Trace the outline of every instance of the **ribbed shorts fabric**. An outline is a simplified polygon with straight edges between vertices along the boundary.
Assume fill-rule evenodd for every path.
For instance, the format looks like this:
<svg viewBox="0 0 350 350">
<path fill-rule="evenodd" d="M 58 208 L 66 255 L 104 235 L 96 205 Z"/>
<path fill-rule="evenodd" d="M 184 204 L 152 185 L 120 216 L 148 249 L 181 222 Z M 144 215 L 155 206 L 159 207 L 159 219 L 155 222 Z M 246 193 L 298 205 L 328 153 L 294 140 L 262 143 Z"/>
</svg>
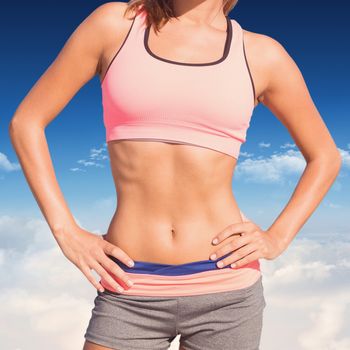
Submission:
<svg viewBox="0 0 350 350">
<path fill-rule="evenodd" d="M 188 350 L 259 350 L 259 346 L 263 321 L 263 312 L 266 305 L 263 289 L 262 274 L 258 279 L 251 285 L 247 287 L 228 291 L 194 295 L 165 296 L 135 295 L 123 294 L 106 289 L 102 292 L 97 291 L 91 318 L 84 336 L 87 341 L 113 349 L 124 350 L 162 350 L 169 349 L 171 341 L 180 333 L 180 344 L 183 349 Z"/>
</svg>

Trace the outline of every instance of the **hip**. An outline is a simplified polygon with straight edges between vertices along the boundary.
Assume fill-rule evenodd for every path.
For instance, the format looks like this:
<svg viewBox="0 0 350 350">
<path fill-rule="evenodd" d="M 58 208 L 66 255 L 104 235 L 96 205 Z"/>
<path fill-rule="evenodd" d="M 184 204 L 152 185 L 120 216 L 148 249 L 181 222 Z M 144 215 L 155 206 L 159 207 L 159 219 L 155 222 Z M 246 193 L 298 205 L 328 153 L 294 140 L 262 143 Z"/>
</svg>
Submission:
<svg viewBox="0 0 350 350">
<path fill-rule="evenodd" d="M 220 259 L 212 260 L 207 259 L 203 260 L 198 260 L 181 264 L 164 264 L 144 261 L 134 260 L 134 267 L 127 266 L 113 256 L 109 256 L 114 262 L 118 264 L 133 282 L 133 286 L 128 286 L 116 276 L 108 270 L 108 272 L 114 280 L 124 288 L 123 292 L 119 292 L 115 290 L 102 277 L 100 283 L 105 289 L 113 293 L 122 295 L 149 296 L 185 296 L 207 294 L 237 290 L 242 290 L 252 285 L 261 277 L 260 262 L 258 259 L 238 268 L 233 268 L 229 265 L 223 268 L 217 268 L 217 262 L 229 255 L 227 254 Z"/>
</svg>

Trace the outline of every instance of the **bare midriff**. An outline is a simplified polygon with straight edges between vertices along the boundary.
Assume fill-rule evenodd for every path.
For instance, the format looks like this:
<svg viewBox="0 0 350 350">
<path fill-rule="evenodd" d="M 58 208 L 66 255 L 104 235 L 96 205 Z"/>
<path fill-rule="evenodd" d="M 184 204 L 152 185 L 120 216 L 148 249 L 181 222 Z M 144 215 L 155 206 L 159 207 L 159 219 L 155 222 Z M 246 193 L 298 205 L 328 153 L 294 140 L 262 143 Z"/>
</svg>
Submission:
<svg viewBox="0 0 350 350">
<path fill-rule="evenodd" d="M 134 260 L 168 264 L 179 264 L 208 259 L 212 253 L 234 238 L 228 238 L 216 246 L 212 246 L 212 238 L 232 223 L 242 222 L 240 211 L 232 192 L 232 177 L 237 160 L 227 154 L 203 147 L 148 140 L 131 140 L 112 141 L 108 143 L 111 169 L 117 193 L 117 208 L 106 233 L 105 239 L 121 248 Z"/>
</svg>

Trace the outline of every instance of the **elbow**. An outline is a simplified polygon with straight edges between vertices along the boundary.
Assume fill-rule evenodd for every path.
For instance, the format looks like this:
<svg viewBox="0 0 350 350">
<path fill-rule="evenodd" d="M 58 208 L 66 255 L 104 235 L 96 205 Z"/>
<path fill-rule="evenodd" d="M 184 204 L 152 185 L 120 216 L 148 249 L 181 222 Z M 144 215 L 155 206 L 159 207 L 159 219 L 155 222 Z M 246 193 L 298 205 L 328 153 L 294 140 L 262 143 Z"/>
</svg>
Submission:
<svg viewBox="0 0 350 350">
<path fill-rule="evenodd" d="M 24 124 L 20 121 L 21 117 L 20 119 L 19 115 L 15 114 L 10 121 L 8 125 L 8 131 L 11 136 L 11 133 L 21 125 Z"/>
<path fill-rule="evenodd" d="M 337 149 L 336 154 L 336 156 L 337 154 L 336 159 L 337 157 L 336 162 L 338 169 L 339 167 L 338 172 L 339 172 L 343 164 L 343 160 L 342 153 L 339 149 Z"/>
<path fill-rule="evenodd" d="M 11 140 L 14 141 L 15 137 L 20 137 L 21 135 L 30 133 L 32 130 L 37 129 L 42 129 L 40 125 L 38 125 L 38 123 L 30 121 L 18 116 L 14 116 L 10 121 L 8 125 L 8 134 Z"/>
<path fill-rule="evenodd" d="M 8 134 L 13 146 L 16 147 L 16 141 L 22 138 L 23 132 L 28 133 L 28 128 L 26 128 L 26 124 L 22 121 L 17 118 L 19 117 L 13 117 L 10 121 L 8 125 Z"/>
<path fill-rule="evenodd" d="M 18 122 L 14 116 L 10 121 L 10 122 L 8 126 L 8 133 L 11 140 L 12 140 L 12 139 L 14 132 L 18 125 Z"/>
<path fill-rule="evenodd" d="M 340 150 L 337 147 L 334 152 L 334 154 L 331 159 L 331 166 L 333 167 L 337 174 L 339 173 L 342 166 L 342 162 L 343 162 L 342 158 L 342 154 Z"/>
<path fill-rule="evenodd" d="M 334 178 L 337 178 L 341 170 L 343 162 L 342 155 L 341 151 L 337 149 L 336 149 L 335 153 L 335 157 L 334 157 L 332 166 L 334 170 Z"/>
<path fill-rule="evenodd" d="M 327 155 L 327 160 L 323 161 L 325 162 L 328 169 L 332 169 L 335 173 L 336 175 L 340 172 L 342 165 L 343 160 L 342 159 L 342 152 L 337 148 L 336 147 L 332 153 L 328 156 Z"/>
<path fill-rule="evenodd" d="M 22 124 L 16 117 L 13 117 L 10 121 L 9 125 L 8 126 L 8 134 L 13 146 L 15 146 L 15 140 L 19 137 L 15 135 L 18 135 L 19 131 L 23 126 L 23 122 Z"/>
<path fill-rule="evenodd" d="M 343 161 L 342 156 L 342 151 L 336 147 L 330 151 L 326 152 L 321 152 L 307 163 L 316 163 L 328 169 L 328 170 L 332 170 L 338 174 L 342 166 Z"/>
<path fill-rule="evenodd" d="M 343 159 L 342 158 L 342 151 L 337 148 L 335 148 L 330 160 L 333 165 L 338 171 L 339 172 L 342 166 Z"/>
</svg>

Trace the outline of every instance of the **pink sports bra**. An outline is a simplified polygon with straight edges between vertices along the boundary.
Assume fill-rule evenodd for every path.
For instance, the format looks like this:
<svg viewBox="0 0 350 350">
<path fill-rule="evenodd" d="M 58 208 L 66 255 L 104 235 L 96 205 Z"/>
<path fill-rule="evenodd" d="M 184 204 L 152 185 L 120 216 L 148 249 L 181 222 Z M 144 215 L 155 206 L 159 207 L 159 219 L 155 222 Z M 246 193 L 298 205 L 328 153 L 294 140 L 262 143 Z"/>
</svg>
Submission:
<svg viewBox="0 0 350 350">
<path fill-rule="evenodd" d="M 138 139 L 187 144 L 206 148 L 221 152 L 238 159 L 241 145 L 246 139 L 246 134 L 254 108 L 255 90 L 245 53 L 242 28 L 237 21 L 226 16 L 227 22 L 227 33 L 222 57 L 218 60 L 206 63 L 191 63 L 179 62 L 160 57 L 151 51 L 148 45 L 150 27 L 145 24 L 146 11 L 140 11 L 135 17 L 121 47 L 111 61 L 101 83 L 102 93 L 103 117 L 106 133 L 106 141 L 129 139 Z"/>
</svg>

